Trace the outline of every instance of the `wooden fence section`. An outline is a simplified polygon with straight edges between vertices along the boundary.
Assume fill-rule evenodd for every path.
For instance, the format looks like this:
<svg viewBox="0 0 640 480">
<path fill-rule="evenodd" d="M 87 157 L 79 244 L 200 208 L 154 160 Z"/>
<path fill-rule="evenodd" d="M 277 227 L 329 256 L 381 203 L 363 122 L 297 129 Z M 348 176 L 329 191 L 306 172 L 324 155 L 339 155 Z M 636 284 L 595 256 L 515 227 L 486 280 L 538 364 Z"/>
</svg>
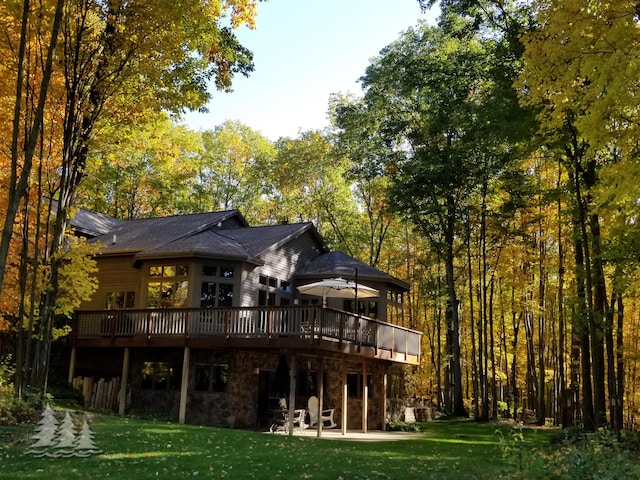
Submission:
<svg viewBox="0 0 640 480">
<path fill-rule="evenodd" d="M 113 411 L 118 411 L 118 399 L 120 388 L 120 378 L 113 378 L 109 380 L 102 378 L 96 381 L 94 377 L 75 377 L 72 381 L 72 385 L 74 389 L 81 391 L 84 399 L 84 406 L 98 410 Z"/>
</svg>

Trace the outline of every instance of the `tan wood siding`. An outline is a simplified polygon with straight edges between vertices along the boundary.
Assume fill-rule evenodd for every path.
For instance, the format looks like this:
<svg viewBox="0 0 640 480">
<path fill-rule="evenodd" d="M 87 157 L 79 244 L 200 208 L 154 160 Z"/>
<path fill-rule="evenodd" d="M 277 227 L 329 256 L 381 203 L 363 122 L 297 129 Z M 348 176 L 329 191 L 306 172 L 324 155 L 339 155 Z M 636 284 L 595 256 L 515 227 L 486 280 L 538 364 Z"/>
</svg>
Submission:
<svg viewBox="0 0 640 480">
<path fill-rule="evenodd" d="M 135 308 L 144 307 L 141 304 L 141 270 L 132 267 L 133 256 L 124 256 L 120 257 L 96 257 L 98 269 L 96 276 L 99 282 L 98 289 L 93 295 L 90 301 L 85 302 L 81 305 L 81 309 L 104 309 L 106 306 L 106 297 L 108 292 L 131 291 L 135 291 Z"/>
</svg>

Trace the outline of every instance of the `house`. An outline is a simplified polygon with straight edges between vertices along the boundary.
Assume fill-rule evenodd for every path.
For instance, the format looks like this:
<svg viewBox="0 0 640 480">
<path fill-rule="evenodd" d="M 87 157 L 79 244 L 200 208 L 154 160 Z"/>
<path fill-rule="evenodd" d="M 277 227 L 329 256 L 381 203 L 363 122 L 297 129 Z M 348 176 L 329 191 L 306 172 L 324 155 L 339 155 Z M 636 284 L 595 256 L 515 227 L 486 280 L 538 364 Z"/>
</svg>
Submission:
<svg viewBox="0 0 640 480">
<path fill-rule="evenodd" d="M 421 334 L 386 321 L 401 316 L 402 296 L 409 288 L 408 284 L 340 252 L 329 251 L 312 223 L 250 226 L 237 210 L 121 221 L 81 209 L 71 222 L 76 231 L 101 245 L 97 258 L 99 287 L 90 301 L 84 303 L 74 317 L 69 381 L 79 377 L 117 380 L 117 392 L 113 392 L 118 412 L 163 417 L 190 423 L 235 427 L 267 426 L 280 397 L 288 397 L 289 408 L 306 408 L 310 396 L 320 397 L 320 408 L 335 408 L 336 423 L 342 428 L 381 429 L 385 422 L 387 372 L 391 365 L 417 365 L 420 360 Z M 358 300 L 358 313 L 353 299 L 328 298 L 324 307 L 320 297 L 300 294 L 296 287 L 318 280 L 340 276 L 353 280 L 357 274 L 358 282 L 378 290 L 379 297 Z M 283 379 L 278 377 L 279 362 L 296 374 Z"/>
</svg>

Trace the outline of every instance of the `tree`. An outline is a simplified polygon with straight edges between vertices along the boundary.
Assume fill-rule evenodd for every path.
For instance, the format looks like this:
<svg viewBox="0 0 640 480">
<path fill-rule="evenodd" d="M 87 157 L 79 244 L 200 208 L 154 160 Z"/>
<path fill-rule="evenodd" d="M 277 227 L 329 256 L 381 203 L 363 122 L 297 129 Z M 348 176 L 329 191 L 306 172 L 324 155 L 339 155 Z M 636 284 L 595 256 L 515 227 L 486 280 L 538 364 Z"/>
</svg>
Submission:
<svg viewBox="0 0 640 480">
<path fill-rule="evenodd" d="M 273 165 L 275 149 L 272 143 L 259 133 L 238 122 L 227 121 L 211 131 L 201 132 L 203 150 L 195 186 L 195 194 L 198 203 L 197 210 L 203 211 L 239 209 L 250 219 L 260 218 L 263 210 L 263 195 L 268 194 L 267 176 Z"/>
<path fill-rule="evenodd" d="M 360 205 L 366 214 L 368 245 L 368 263 L 374 266 L 379 264 L 383 246 L 397 217 L 396 213 L 392 211 L 386 193 L 389 182 L 386 166 L 397 157 L 397 153 L 386 145 L 384 137 L 380 132 L 379 117 L 364 101 L 349 97 L 340 97 L 336 95 L 330 101 L 334 122 L 338 130 L 336 147 L 339 154 L 349 159 L 350 163 L 348 175 L 358 196 Z"/>
<path fill-rule="evenodd" d="M 233 73 L 247 74 L 252 70 L 251 54 L 237 42 L 230 28 L 220 26 L 226 16 L 234 28 L 243 23 L 253 24 L 256 2 L 252 0 L 235 0 L 212 4 L 198 0 L 139 2 L 76 0 L 59 0 L 52 11 L 47 4 L 32 14 L 26 1 L 21 19 L 13 21 L 16 10 L 9 8 L 3 17 L 7 25 L 22 24 L 20 44 L 25 46 L 29 24 L 53 25 L 51 39 L 44 44 L 48 51 L 41 75 L 40 87 L 23 91 L 23 76 L 17 75 L 11 164 L 10 194 L 0 250 L 0 271 L 4 274 L 17 206 L 24 197 L 34 154 L 43 155 L 43 146 L 58 145 L 49 171 L 58 174 L 51 177 L 49 194 L 57 198 L 57 210 L 50 240 L 50 263 L 48 285 L 40 310 L 44 324 L 41 344 L 37 344 L 36 387 L 45 390 L 49 346 L 58 291 L 61 262 L 58 251 L 62 246 L 69 214 L 85 171 L 89 152 L 98 127 L 107 123 L 134 119 L 136 113 L 149 110 L 179 112 L 187 108 L 200 108 L 208 100 L 207 81 L 211 78 L 219 89 L 229 89 Z M 26 52 L 34 65 L 39 65 L 39 52 L 21 48 L 14 58 L 18 72 L 22 72 Z M 46 99 L 49 103 L 47 111 L 52 113 L 52 123 L 59 127 L 50 129 L 46 138 L 40 130 Z M 16 155 L 21 123 L 26 124 L 23 161 Z M 53 55 L 60 35 L 64 51 L 62 62 L 53 65 Z M 30 98 L 38 98 L 37 106 L 30 110 L 21 109 L 22 104 L 30 105 Z M 49 79 L 56 78 L 58 88 L 49 92 Z M 4 41 L 11 42 L 13 38 L 6 36 Z"/>
<path fill-rule="evenodd" d="M 78 194 L 82 206 L 117 218 L 129 219 L 196 211 L 198 200 L 194 199 L 194 193 L 198 188 L 196 179 L 203 155 L 202 135 L 175 124 L 164 113 L 156 114 L 150 112 L 144 116 L 144 121 L 134 125 L 110 125 L 102 129 L 101 136 L 105 141 L 95 142 L 88 159 L 85 175 Z"/>
<path fill-rule="evenodd" d="M 278 168 L 271 172 L 270 179 L 273 189 L 270 207 L 270 217 L 278 221 L 313 221 L 330 247 L 342 250 L 359 258 L 362 247 L 360 240 L 360 217 L 347 175 L 349 166 L 348 159 L 335 150 L 330 137 L 318 131 L 307 131 L 301 133 L 297 139 L 281 138 L 276 142 Z"/>
<path fill-rule="evenodd" d="M 496 227 L 518 204 L 515 185 L 523 179 L 515 161 L 531 151 L 532 115 L 519 106 L 516 92 L 511 85 L 518 72 L 514 54 L 504 38 L 489 35 L 485 38 L 475 32 L 473 24 L 445 10 L 440 20 L 440 28 L 421 27 L 407 31 L 398 41 L 384 49 L 362 78 L 365 95 L 361 105 L 342 110 L 343 121 L 350 115 L 361 122 L 343 122 L 353 133 L 358 132 L 353 125 L 364 124 L 372 138 L 362 149 L 372 165 L 380 164 L 380 157 L 391 179 L 390 192 L 392 206 L 409 220 L 440 254 L 444 265 L 447 289 L 447 356 L 449 363 L 446 384 L 449 412 L 464 414 L 462 388 L 458 278 L 456 257 L 471 219 L 478 219 L 480 231 L 480 288 L 482 300 L 479 304 L 479 352 L 481 374 L 488 376 L 487 366 L 491 365 L 493 396 L 496 402 L 492 306 L 495 271 L 498 263 L 489 263 L 488 223 L 493 215 Z M 488 409 L 488 382 L 483 401 Z"/>
<path fill-rule="evenodd" d="M 620 370 L 616 372 L 616 360 L 614 333 L 618 335 L 618 344 L 622 345 L 623 325 L 616 328 L 613 322 L 620 284 L 617 278 L 611 298 L 607 293 L 607 262 L 623 260 L 617 255 L 609 255 L 606 246 L 609 225 L 603 224 L 602 219 L 618 219 L 622 223 L 633 224 L 619 215 L 609 215 L 610 208 L 623 208 L 629 213 L 629 198 L 637 198 L 637 182 L 627 186 L 625 179 L 633 176 L 619 175 L 621 169 L 627 173 L 636 167 L 637 143 L 637 111 L 635 97 L 638 93 L 637 76 L 639 67 L 637 48 L 640 38 L 637 7 L 633 2 L 611 3 L 596 1 L 586 3 L 577 1 L 557 2 L 553 0 L 539 3 L 537 19 L 539 27 L 524 36 L 526 66 L 520 81 L 523 101 L 538 107 L 542 131 L 563 143 L 565 167 L 569 173 L 574 208 L 576 276 L 582 314 L 574 320 L 582 336 L 583 380 L 583 415 L 586 426 L 594 428 L 606 423 L 606 408 L 609 403 L 611 420 L 620 419 Z M 606 191 L 601 185 L 615 183 L 616 190 Z M 616 278 L 622 270 L 614 268 Z"/>
</svg>

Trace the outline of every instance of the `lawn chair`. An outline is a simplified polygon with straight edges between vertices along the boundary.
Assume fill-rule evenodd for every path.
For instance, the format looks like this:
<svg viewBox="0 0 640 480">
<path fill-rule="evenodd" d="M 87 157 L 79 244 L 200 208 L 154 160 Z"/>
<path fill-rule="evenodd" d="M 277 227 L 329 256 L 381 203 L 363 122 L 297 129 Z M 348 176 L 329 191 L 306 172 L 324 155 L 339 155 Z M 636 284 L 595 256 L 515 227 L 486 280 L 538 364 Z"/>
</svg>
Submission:
<svg viewBox="0 0 640 480">
<path fill-rule="evenodd" d="M 305 409 L 294 409 L 293 425 L 295 429 L 296 425 L 300 430 L 301 433 L 303 433 L 305 429 L 309 426 L 306 422 L 307 410 Z"/>
<path fill-rule="evenodd" d="M 313 427 L 318 424 L 318 398 L 315 396 L 311 396 L 308 401 L 308 408 L 310 419 L 310 426 Z M 320 418 L 322 422 L 324 428 L 335 428 L 337 425 L 334 420 L 334 409 L 323 409 L 321 413 Z"/>
</svg>

